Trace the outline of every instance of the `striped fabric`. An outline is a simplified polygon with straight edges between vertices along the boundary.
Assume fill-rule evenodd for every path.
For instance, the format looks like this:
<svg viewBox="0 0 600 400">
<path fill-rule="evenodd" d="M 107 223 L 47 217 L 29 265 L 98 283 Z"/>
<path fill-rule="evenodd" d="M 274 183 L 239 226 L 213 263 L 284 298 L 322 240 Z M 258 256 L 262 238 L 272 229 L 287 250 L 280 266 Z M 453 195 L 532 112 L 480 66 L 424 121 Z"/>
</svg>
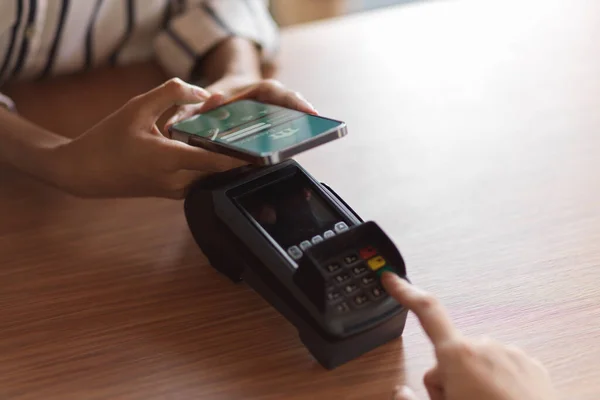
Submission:
<svg viewBox="0 0 600 400">
<path fill-rule="evenodd" d="M 120 65 L 155 58 L 169 76 L 189 79 L 197 62 L 214 46 L 227 37 L 236 36 L 248 38 L 260 46 L 264 61 L 271 60 L 277 50 L 278 33 L 277 27 L 268 11 L 268 0 L 0 0 L 0 85 L 8 81 L 41 79 L 51 76 L 73 73 L 102 65 Z M 0 105 L 13 106 L 11 100 L 0 94 Z"/>
</svg>

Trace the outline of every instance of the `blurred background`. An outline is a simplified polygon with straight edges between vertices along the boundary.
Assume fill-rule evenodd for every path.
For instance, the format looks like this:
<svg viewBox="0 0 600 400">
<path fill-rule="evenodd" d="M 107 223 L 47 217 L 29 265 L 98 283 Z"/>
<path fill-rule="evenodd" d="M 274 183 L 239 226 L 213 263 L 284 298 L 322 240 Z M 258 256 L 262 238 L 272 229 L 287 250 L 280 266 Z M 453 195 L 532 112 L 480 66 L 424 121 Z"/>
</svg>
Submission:
<svg viewBox="0 0 600 400">
<path fill-rule="evenodd" d="M 394 5 L 424 0 L 270 0 L 273 16 L 281 26 L 287 26 L 316 20 L 320 20 L 363 11 L 385 7 Z"/>
</svg>

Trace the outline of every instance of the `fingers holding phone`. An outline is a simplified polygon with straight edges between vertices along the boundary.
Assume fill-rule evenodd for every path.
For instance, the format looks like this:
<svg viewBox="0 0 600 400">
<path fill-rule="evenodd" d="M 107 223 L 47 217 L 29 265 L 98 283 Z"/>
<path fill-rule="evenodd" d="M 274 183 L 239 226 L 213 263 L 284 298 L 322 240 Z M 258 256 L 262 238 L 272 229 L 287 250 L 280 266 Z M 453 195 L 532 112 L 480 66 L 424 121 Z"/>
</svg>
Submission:
<svg viewBox="0 0 600 400">
<path fill-rule="evenodd" d="M 173 106 L 185 104 L 203 104 L 211 95 L 203 89 L 186 83 L 178 79 L 172 79 L 159 86 L 128 101 L 125 105 L 80 136 L 60 148 L 58 158 L 63 163 L 57 181 L 58 186 L 75 195 L 85 197 L 135 197 L 144 196 L 174 198 L 179 199 L 185 195 L 187 187 L 195 180 L 204 175 L 229 169 L 244 164 L 243 161 L 195 147 L 164 137 L 155 123 L 161 115 Z"/>
<path fill-rule="evenodd" d="M 301 98 L 274 81 L 262 81 L 257 84 L 249 84 L 244 89 L 234 90 L 222 82 L 223 92 L 211 92 L 178 79 L 171 79 L 163 84 L 132 99 L 115 112 L 75 139 L 68 142 L 57 151 L 58 166 L 54 182 L 60 188 L 75 195 L 85 197 L 135 197 L 142 196 L 182 198 L 193 181 L 205 175 L 230 169 L 252 162 L 257 164 L 274 163 L 306 149 L 345 135 L 345 124 L 328 119 L 308 120 L 312 108 Z M 190 142 L 189 137 L 198 136 L 195 132 L 179 132 L 178 140 L 173 140 L 155 125 L 160 117 L 175 105 L 181 112 L 174 117 L 179 118 L 191 110 L 208 110 L 209 118 L 200 120 L 207 123 L 207 139 L 199 145 L 199 140 Z M 278 109 L 265 109 L 265 104 L 250 100 L 233 101 L 233 110 L 221 105 L 235 97 L 256 97 L 291 107 L 271 106 Z M 270 135 L 272 140 L 255 140 L 259 135 Z M 244 132 L 245 125 L 259 124 Z M 276 117 L 268 121 L 257 121 L 270 116 Z M 239 103 L 245 104 L 240 113 Z M 249 113 L 248 102 L 253 102 Z M 231 135 L 224 137 L 228 128 Z M 272 132 L 269 128 L 282 128 Z M 312 130 L 316 123 L 321 125 Z M 270 148 L 260 148 L 261 144 Z"/>
<path fill-rule="evenodd" d="M 421 290 L 395 275 L 385 272 L 382 276 L 382 283 L 390 295 L 414 313 L 434 348 L 438 364 L 424 376 L 424 383 L 432 400 L 484 399 L 489 400 L 553 400 L 558 398 L 547 371 L 540 363 L 513 346 L 507 346 L 488 338 L 478 339 L 466 338 L 457 330 L 440 301 L 432 295 Z M 394 395 L 396 399 L 404 399 L 408 400 L 417 398 L 411 390 L 400 387 Z"/>
<path fill-rule="evenodd" d="M 314 115 L 318 114 L 315 108 L 298 92 L 285 87 L 281 82 L 271 79 L 266 79 L 255 82 L 248 82 L 247 80 L 236 77 L 227 77 L 217 82 L 209 89 L 211 95 L 203 104 L 192 104 L 180 106 L 170 119 L 166 123 L 164 129 L 167 133 L 170 127 L 176 123 L 192 117 L 195 115 L 207 112 L 223 105 L 246 99 L 259 101 L 259 102 L 283 107 Z"/>
</svg>

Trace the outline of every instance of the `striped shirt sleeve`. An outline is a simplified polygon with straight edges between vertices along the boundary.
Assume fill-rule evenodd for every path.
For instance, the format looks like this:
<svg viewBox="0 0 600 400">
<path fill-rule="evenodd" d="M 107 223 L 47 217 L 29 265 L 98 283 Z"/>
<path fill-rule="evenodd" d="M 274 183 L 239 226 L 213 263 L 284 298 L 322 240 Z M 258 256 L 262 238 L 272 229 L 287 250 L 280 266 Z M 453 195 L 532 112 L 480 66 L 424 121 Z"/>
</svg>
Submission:
<svg viewBox="0 0 600 400">
<path fill-rule="evenodd" d="M 14 41 L 19 32 L 20 24 L 23 12 L 22 5 L 19 3 L 17 8 L 17 2 L 13 1 L 2 1 L 0 4 L 0 87 L 5 80 L 4 76 L 8 75 L 10 65 L 9 64 L 12 55 L 14 51 Z M 8 97 L 0 92 L 0 109 L 8 109 L 14 111 L 15 107 L 14 102 Z M 15 20 L 20 21 L 16 24 Z"/>
<path fill-rule="evenodd" d="M 171 19 L 163 31 L 158 34 L 154 42 L 154 48 L 157 60 L 169 75 L 187 79 L 192 78 L 193 71 L 198 62 L 209 51 L 223 40 L 229 37 L 242 37 L 254 41 L 260 50 L 263 62 L 271 62 L 277 52 L 278 46 L 278 31 L 277 26 L 269 12 L 267 0 L 204 0 Z"/>
</svg>

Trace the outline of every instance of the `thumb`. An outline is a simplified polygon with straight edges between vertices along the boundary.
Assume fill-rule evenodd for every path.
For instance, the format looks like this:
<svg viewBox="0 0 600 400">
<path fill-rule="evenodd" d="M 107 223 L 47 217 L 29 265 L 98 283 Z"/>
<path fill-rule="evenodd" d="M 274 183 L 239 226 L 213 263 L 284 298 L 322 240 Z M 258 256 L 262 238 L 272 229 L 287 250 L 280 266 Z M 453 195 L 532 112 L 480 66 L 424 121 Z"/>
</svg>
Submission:
<svg viewBox="0 0 600 400">
<path fill-rule="evenodd" d="M 144 119 L 151 118 L 153 124 L 166 111 L 172 106 L 198 103 L 204 101 L 210 97 L 210 93 L 204 89 L 194 85 L 189 84 L 178 78 L 174 78 L 151 90 L 137 97 L 135 103 L 138 108 L 138 114 Z"/>
<path fill-rule="evenodd" d="M 219 92 L 212 94 L 210 98 L 200 107 L 199 112 L 200 113 L 206 112 L 211 110 L 217 107 L 225 104 L 226 100 L 226 98 L 224 94 L 220 92 Z"/>
<path fill-rule="evenodd" d="M 395 390 L 393 398 L 393 400 L 419 400 L 418 396 L 415 394 L 413 390 L 406 386 L 398 386 Z"/>
<path fill-rule="evenodd" d="M 164 126 L 164 130 L 167 131 L 170 127 L 176 123 L 192 117 L 192 116 L 206 112 L 224 104 L 225 100 L 225 95 L 219 92 L 208 95 L 210 96 L 201 104 L 179 106 L 176 111 L 167 121 Z"/>
</svg>

